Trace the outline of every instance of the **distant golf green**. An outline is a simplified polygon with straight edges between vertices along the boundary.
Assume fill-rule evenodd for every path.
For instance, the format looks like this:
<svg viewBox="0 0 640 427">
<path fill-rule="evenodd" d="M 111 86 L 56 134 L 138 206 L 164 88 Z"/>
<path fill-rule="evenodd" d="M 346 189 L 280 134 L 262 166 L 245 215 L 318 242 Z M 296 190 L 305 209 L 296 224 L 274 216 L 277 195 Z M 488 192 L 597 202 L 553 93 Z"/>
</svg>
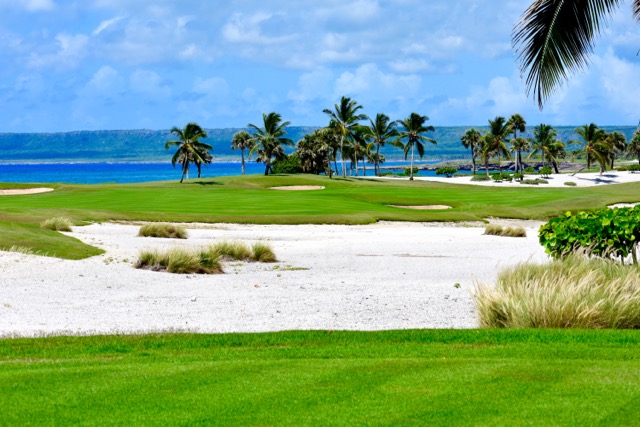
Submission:
<svg viewBox="0 0 640 427">
<path fill-rule="evenodd" d="M 219 222 L 273 224 L 329 223 L 334 224 L 365 224 L 383 220 L 392 221 L 473 221 L 493 217 L 532 219 L 545 219 L 568 210 L 592 209 L 619 202 L 634 202 L 640 199 L 640 183 L 633 183 L 581 188 L 551 188 L 537 187 L 507 188 L 449 184 L 420 181 L 334 178 L 309 175 L 267 176 L 251 175 L 187 181 L 181 185 L 175 181 L 120 185 L 53 185 L 56 191 L 39 194 L 0 197 L 0 248 L 6 249 L 17 246 L 53 256 L 75 259 L 93 255 L 100 252 L 62 234 L 40 229 L 39 223 L 52 217 L 67 216 L 79 224 L 95 221 L 128 220 L 187 222 Z M 324 186 L 324 190 L 304 191 L 274 191 L 271 186 L 307 185 Z M 449 210 L 407 210 L 388 205 L 451 205 Z M 16 187 L 11 184 L 1 184 L 3 188 Z"/>
</svg>

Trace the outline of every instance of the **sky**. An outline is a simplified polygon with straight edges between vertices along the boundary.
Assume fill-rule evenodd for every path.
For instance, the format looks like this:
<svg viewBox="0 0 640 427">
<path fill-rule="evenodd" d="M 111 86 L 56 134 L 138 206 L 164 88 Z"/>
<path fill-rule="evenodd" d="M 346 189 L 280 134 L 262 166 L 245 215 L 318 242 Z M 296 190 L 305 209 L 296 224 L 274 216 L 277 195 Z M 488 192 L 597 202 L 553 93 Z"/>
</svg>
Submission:
<svg viewBox="0 0 640 427">
<path fill-rule="evenodd" d="M 600 125 L 637 125 L 640 117 L 640 23 L 633 20 L 629 2 L 623 5 L 597 40 L 590 66 L 561 87 L 540 111 L 532 97 L 527 97 L 511 42 L 512 28 L 532 0 L 208 0 L 0 0 L 0 132 L 47 132 L 112 129 L 166 129 L 193 121 L 206 128 L 244 127 L 249 123 L 261 124 L 262 114 L 276 111 L 295 126 L 325 126 L 329 117 L 321 111 L 332 107 L 343 95 L 353 98 L 372 117 L 382 112 L 394 119 L 405 119 L 412 111 L 429 117 L 431 126 L 484 126 L 491 117 L 522 114 L 529 124 L 576 125 L 594 122 Z"/>
</svg>

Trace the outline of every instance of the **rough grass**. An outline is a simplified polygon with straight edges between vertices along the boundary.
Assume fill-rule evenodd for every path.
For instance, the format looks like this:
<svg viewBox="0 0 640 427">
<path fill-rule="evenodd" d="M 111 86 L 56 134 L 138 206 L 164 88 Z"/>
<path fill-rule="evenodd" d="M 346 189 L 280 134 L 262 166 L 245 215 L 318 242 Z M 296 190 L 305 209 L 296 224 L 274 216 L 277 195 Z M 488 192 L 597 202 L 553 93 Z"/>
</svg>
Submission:
<svg viewBox="0 0 640 427">
<path fill-rule="evenodd" d="M 140 251 L 137 262 L 133 265 L 137 268 L 146 269 L 156 271 L 165 271 L 178 274 L 216 274 L 223 273 L 218 254 L 208 249 L 202 249 L 198 250 L 179 248 L 172 248 L 166 251 L 152 250 L 144 250 Z"/>
<path fill-rule="evenodd" d="M 252 252 L 251 248 L 245 243 L 240 241 L 222 241 L 212 244 L 208 249 L 218 254 L 220 257 L 235 260 L 249 260 L 253 259 Z"/>
<path fill-rule="evenodd" d="M 64 231 L 68 232 L 72 231 L 73 221 L 66 217 L 56 217 L 45 220 L 41 223 L 41 227 L 45 229 L 56 231 Z"/>
<path fill-rule="evenodd" d="M 475 302 L 481 326 L 503 328 L 612 328 L 617 329 L 640 328 L 640 269 L 634 266 L 625 266 L 609 260 L 593 259 L 573 255 L 563 260 L 541 265 L 527 263 L 502 271 L 495 286 L 481 285 L 476 286 Z"/>
<path fill-rule="evenodd" d="M 188 236 L 187 230 L 182 226 L 172 224 L 164 223 L 153 223 L 141 226 L 139 231 L 138 236 L 145 237 L 169 238 L 186 239 Z"/>
<path fill-rule="evenodd" d="M 490 224 L 485 227 L 484 235 L 492 235 L 506 237 L 526 237 L 526 230 L 522 227 L 504 227 L 500 225 L 496 224 Z"/>
<path fill-rule="evenodd" d="M 257 242 L 252 246 L 253 258 L 255 261 L 267 263 L 276 262 L 277 260 L 276 256 L 273 250 L 269 244 L 262 242 Z"/>
</svg>

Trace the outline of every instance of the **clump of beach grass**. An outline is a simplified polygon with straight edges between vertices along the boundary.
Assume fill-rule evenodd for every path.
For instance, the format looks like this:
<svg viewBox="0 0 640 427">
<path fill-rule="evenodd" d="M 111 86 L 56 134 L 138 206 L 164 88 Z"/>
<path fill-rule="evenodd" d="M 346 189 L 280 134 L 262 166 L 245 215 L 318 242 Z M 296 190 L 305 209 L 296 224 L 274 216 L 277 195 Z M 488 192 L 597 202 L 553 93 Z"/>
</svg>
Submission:
<svg viewBox="0 0 640 427">
<path fill-rule="evenodd" d="M 140 227 L 138 234 L 138 236 L 143 237 L 171 238 L 186 239 L 188 236 L 187 230 L 182 226 L 172 224 L 162 223 L 153 223 L 151 224 L 146 224 Z"/>
<path fill-rule="evenodd" d="M 218 254 L 208 248 L 197 250 L 181 248 L 172 248 L 166 251 L 152 250 L 143 250 L 139 253 L 137 262 L 133 265 L 137 268 L 148 269 L 155 271 L 165 271 L 178 274 L 216 274 L 223 273 Z"/>
<path fill-rule="evenodd" d="M 30 248 L 22 246 L 13 245 L 7 249 L 5 249 L 5 251 L 18 253 L 26 255 L 35 255 L 36 253 Z"/>
<path fill-rule="evenodd" d="M 251 249 L 246 243 L 239 241 L 227 241 L 225 240 L 211 245 L 209 248 L 212 251 L 218 254 L 220 257 L 227 258 L 234 260 L 250 260 L 253 258 Z"/>
<path fill-rule="evenodd" d="M 254 260 L 259 262 L 268 263 L 277 262 L 276 256 L 273 250 L 270 245 L 264 242 L 257 242 L 252 246 L 253 258 Z"/>
<path fill-rule="evenodd" d="M 495 286 L 477 285 L 474 299 L 481 327 L 504 328 L 594 328 L 633 329 L 640 328 L 640 269 L 634 266 L 625 266 L 614 261 L 574 255 L 561 260 L 542 265 L 526 263 L 500 272 Z"/>
<path fill-rule="evenodd" d="M 526 231 L 521 227 L 504 227 L 500 225 L 496 224 L 490 224 L 485 227 L 484 235 L 492 235 L 506 237 L 526 237 Z"/>
<path fill-rule="evenodd" d="M 73 226 L 72 220 L 66 217 L 55 217 L 44 221 L 40 224 L 42 228 L 51 230 L 56 231 L 72 231 L 71 227 Z"/>
</svg>

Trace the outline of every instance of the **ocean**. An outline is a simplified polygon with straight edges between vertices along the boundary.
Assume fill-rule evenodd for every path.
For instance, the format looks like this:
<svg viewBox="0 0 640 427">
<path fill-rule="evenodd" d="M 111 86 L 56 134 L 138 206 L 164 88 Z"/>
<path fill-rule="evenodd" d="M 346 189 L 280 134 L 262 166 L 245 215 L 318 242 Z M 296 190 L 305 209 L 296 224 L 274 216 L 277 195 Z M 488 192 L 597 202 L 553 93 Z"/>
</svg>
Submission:
<svg viewBox="0 0 640 427">
<path fill-rule="evenodd" d="M 86 184 L 111 183 L 133 183 L 170 180 L 179 180 L 181 176 L 181 170 L 179 165 L 174 169 L 169 162 L 149 162 L 145 163 L 123 162 L 105 162 L 101 163 L 0 163 L 0 182 L 41 183 L 63 183 Z M 215 162 L 202 169 L 201 178 L 237 175 L 241 175 L 241 164 L 237 162 Z M 264 163 L 248 162 L 245 165 L 247 174 L 264 174 Z M 191 167 L 189 179 L 197 178 L 197 171 L 196 167 Z M 433 171 L 420 171 L 420 176 L 434 176 Z M 408 166 L 406 163 L 390 162 L 389 165 Z M 367 170 L 367 175 L 373 175 L 373 168 Z"/>
</svg>

